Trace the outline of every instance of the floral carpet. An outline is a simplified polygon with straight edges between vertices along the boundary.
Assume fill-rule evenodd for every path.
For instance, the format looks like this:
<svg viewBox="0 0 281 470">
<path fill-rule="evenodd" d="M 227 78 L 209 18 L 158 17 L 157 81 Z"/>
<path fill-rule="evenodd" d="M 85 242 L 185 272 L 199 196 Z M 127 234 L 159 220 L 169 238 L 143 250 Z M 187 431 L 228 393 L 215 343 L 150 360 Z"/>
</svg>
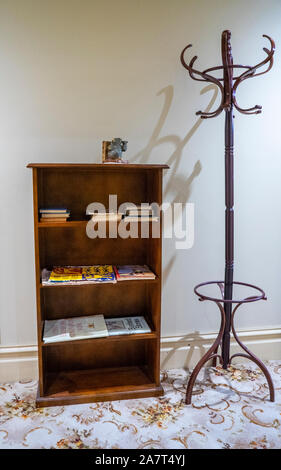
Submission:
<svg viewBox="0 0 281 470">
<path fill-rule="evenodd" d="M 85 448 L 98 449 L 256 449 L 281 449 L 281 362 L 269 361 L 268 365 L 275 387 L 276 399 L 275 403 L 269 402 L 267 383 L 261 371 L 253 365 L 246 364 L 233 366 L 226 371 L 219 366 L 206 368 L 200 374 L 194 388 L 192 405 L 186 406 L 184 402 L 186 385 L 189 374 L 182 369 L 162 371 L 162 382 L 165 392 L 163 397 L 44 408 L 35 408 L 35 400 L 37 385 L 35 381 L 4 384 L 0 386 L 0 448 L 17 449 L 43 448 L 48 449 L 81 449 Z"/>
</svg>

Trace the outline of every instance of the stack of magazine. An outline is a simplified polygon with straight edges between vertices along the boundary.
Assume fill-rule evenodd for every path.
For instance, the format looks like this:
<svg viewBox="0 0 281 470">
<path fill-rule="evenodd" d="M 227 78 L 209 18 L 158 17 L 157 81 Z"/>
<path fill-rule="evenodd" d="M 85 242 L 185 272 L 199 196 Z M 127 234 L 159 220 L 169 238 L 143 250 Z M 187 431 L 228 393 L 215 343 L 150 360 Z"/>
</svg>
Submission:
<svg viewBox="0 0 281 470">
<path fill-rule="evenodd" d="M 155 274 L 151 271 L 147 265 L 116 265 L 118 266 L 114 266 L 114 269 L 117 281 L 134 280 L 152 280 L 156 278 Z"/>
<path fill-rule="evenodd" d="M 70 216 L 70 211 L 66 208 L 41 208 L 39 212 L 40 212 L 40 221 L 43 222 L 66 222 Z"/>
<path fill-rule="evenodd" d="M 116 283 L 117 281 L 132 280 L 152 280 L 156 278 L 155 274 L 150 269 L 147 265 L 119 265 L 115 266 L 111 265 L 93 265 L 91 266 L 72 266 L 54 267 L 50 270 L 45 268 L 42 270 L 41 277 L 43 285 L 57 285 L 103 283 Z"/>
<path fill-rule="evenodd" d="M 63 341 L 86 339 L 110 336 L 115 335 L 120 335 L 144 333 L 149 333 L 151 330 L 143 316 L 107 318 L 100 314 L 98 315 L 85 316 L 53 320 L 47 320 L 44 322 L 43 343 L 51 343 Z"/>
<path fill-rule="evenodd" d="M 42 270 L 42 285 L 50 285 L 75 284 L 106 283 L 116 283 L 116 278 L 113 267 L 112 265 L 94 265 L 92 266 L 74 266 L 54 267 L 51 271 L 46 268 Z"/>
</svg>

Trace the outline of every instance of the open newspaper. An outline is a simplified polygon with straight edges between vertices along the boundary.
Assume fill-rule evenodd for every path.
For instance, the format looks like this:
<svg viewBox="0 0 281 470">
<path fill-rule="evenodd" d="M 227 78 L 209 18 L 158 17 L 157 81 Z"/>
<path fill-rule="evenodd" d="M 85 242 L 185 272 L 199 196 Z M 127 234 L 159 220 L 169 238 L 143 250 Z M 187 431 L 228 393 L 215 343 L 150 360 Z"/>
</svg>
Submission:
<svg viewBox="0 0 281 470">
<path fill-rule="evenodd" d="M 47 343 L 62 341 L 75 340 L 108 336 L 108 332 L 103 315 L 93 315 L 87 316 L 53 320 L 46 320 L 44 324 L 43 341 Z"/>
</svg>

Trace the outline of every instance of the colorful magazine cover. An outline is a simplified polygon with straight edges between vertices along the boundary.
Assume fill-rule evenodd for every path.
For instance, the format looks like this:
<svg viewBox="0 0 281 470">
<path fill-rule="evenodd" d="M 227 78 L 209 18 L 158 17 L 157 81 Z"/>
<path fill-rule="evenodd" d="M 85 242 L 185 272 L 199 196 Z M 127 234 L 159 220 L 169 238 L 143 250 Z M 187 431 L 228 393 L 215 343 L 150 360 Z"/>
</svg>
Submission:
<svg viewBox="0 0 281 470">
<path fill-rule="evenodd" d="M 71 283 L 75 284 L 80 283 L 105 282 L 110 282 L 115 283 L 116 279 L 113 267 L 112 265 L 95 265 L 91 266 L 76 266 L 54 267 L 51 272 L 43 268 L 42 275 L 42 284 L 46 285 L 51 284 Z"/>
<path fill-rule="evenodd" d="M 116 266 L 115 267 L 116 277 L 118 281 L 127 280 L 155 279 L 155 274 L 151 271 L 147 265 L 118 265 Z"/>
<path fill-rule="evenodd" d="M 113 281 L 115 280 L 115 276 L 114 272 L 113 267 L 112 265 L 93 265 L 95 266 L 83 267 L 82 270 L 83 277 L 85 280 L 102 281 Z"/>
<path fill-rule="evenodd" d="M 83 280 L 82 272 L 82 268 L 80 267 L 54 267 L 52 271 L 49 280 L 52 282 L 57 282 L 76 281 Z"/>
</svg>

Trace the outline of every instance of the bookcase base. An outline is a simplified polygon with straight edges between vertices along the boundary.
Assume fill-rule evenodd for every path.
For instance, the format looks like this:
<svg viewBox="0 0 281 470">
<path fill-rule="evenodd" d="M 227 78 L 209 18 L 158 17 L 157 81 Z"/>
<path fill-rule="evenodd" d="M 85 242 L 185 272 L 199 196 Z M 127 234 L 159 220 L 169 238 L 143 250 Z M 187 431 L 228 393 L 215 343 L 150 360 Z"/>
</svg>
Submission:
<svg viewBox="0 0 281 470">
<path fill-rule="evenodd" d="M 38 408 L 42 407 L 59 406 L 71 405 L 88 403 L 109 401 L 144 398 L 154 397 L 158 397 L 164 395 L 164 391 L 162 386 L 153 386 L 150 388 L 118 391 L 114 392 L 105 392 L 93 391 L 86 393 L 74 395 L 73 394 L 69 395 L 66 393 L 57 394 L 57 396 L 40 396 L 39 391 L 39 387 L 38 390 L 36 400 L 36 407 Z"/>
</svg>

